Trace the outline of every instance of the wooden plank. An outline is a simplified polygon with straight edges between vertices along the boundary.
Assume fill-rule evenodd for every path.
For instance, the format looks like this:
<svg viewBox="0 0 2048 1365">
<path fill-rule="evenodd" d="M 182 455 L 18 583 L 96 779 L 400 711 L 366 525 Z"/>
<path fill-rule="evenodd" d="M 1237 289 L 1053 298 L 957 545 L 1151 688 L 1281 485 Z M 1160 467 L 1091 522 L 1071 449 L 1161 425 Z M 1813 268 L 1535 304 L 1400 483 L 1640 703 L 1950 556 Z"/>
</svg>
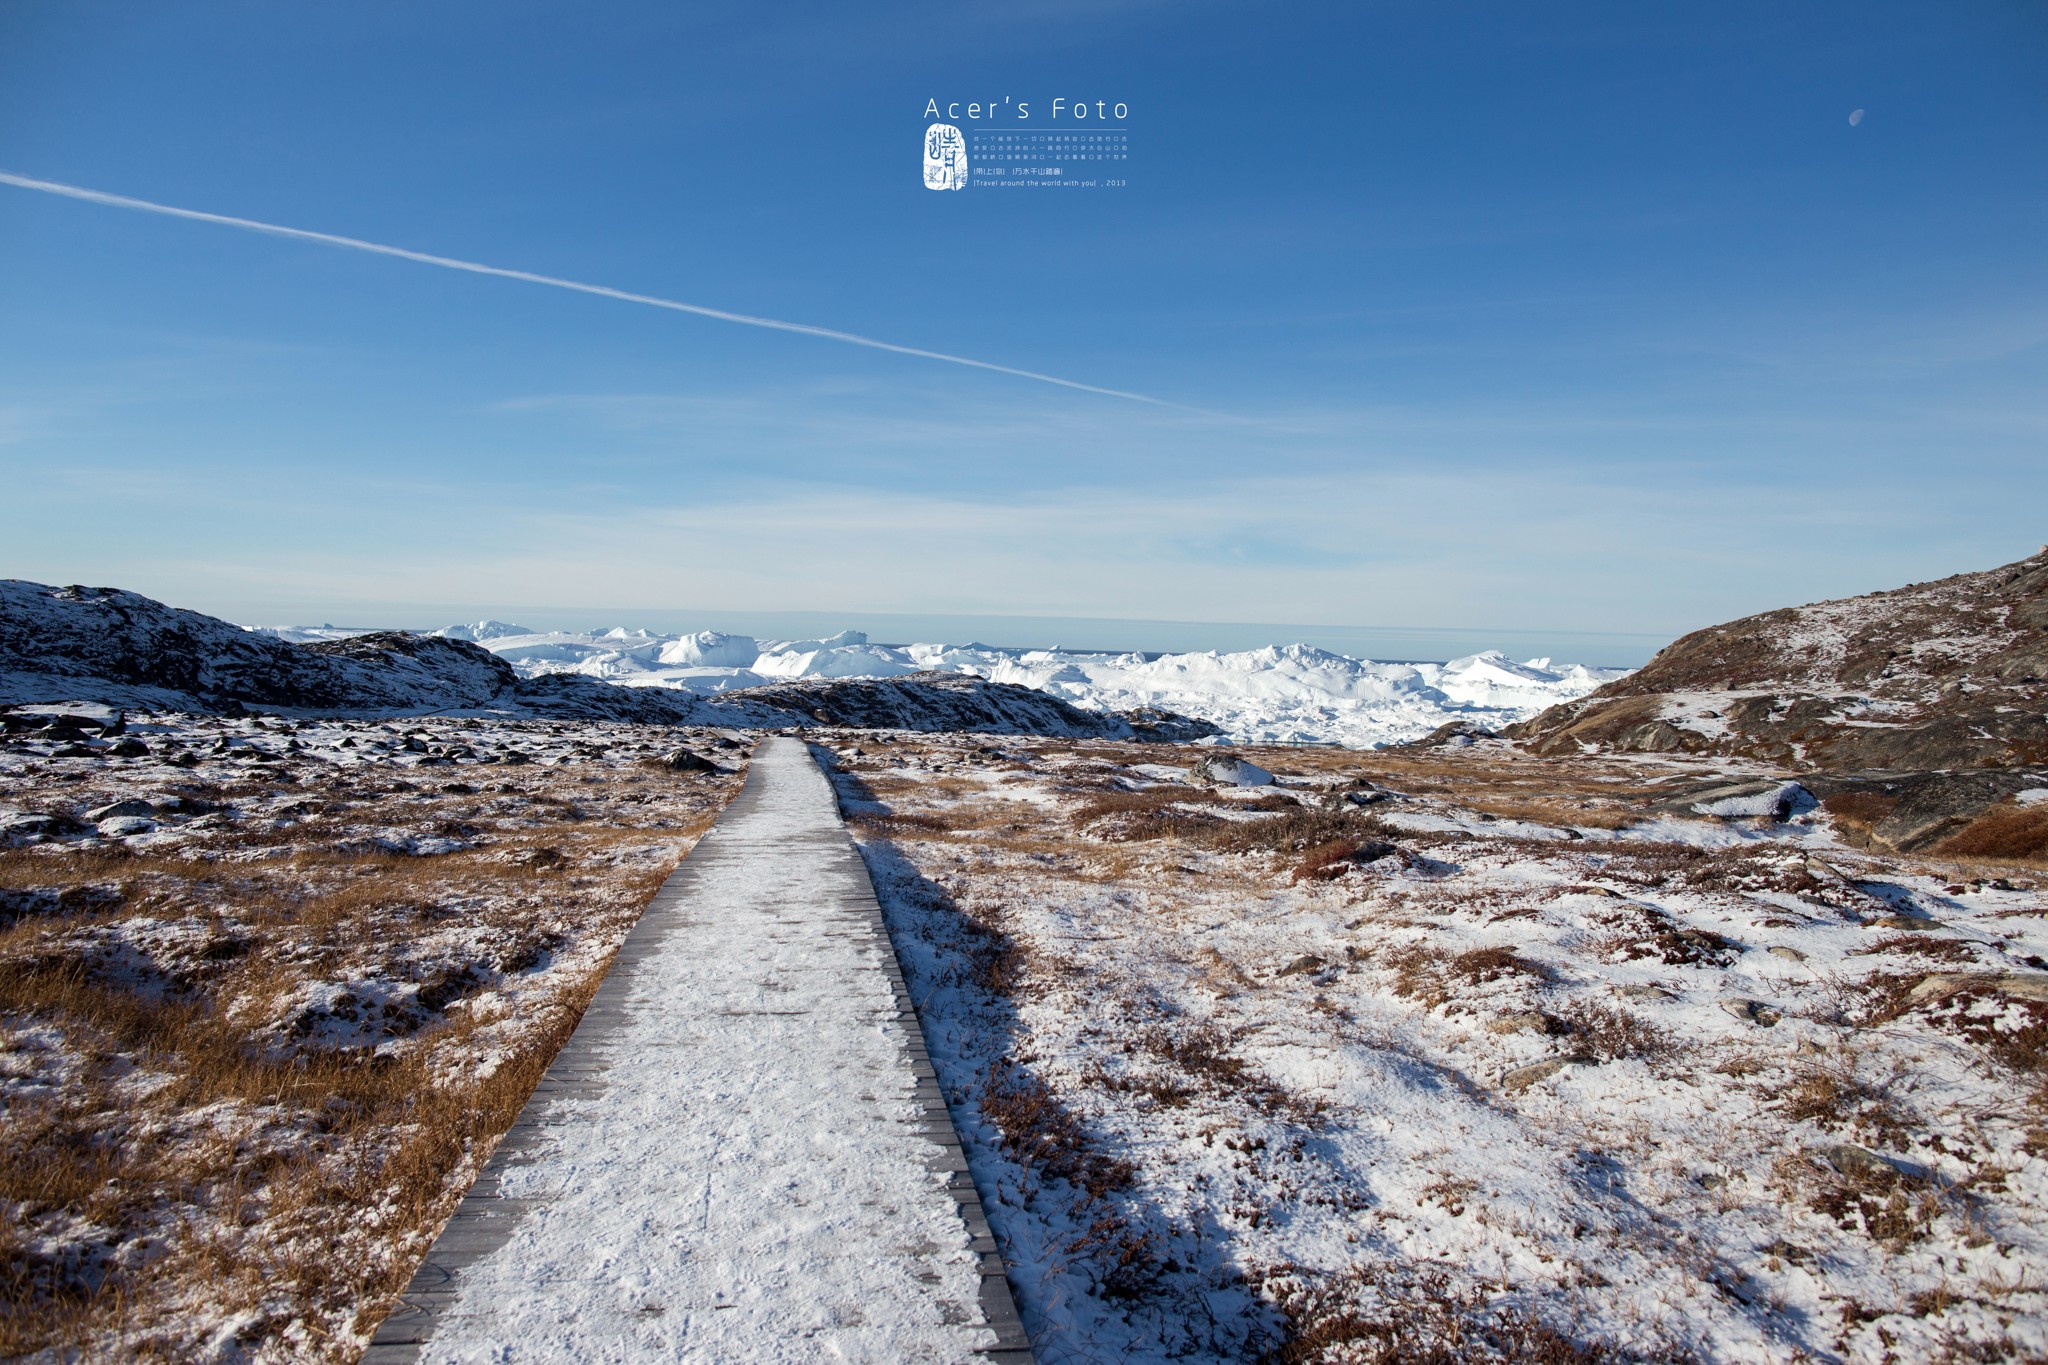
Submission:
<svg viewBox="0 0 2048 1365">
<path fill-rule="evenodd" d="M 979 1258 L 978 1322 L 947 1339 L 979 1339 L 956 1357 L 1020 1365 L 1032 1358 L 1004 1267 L 937 1080 L 871 881 L 815 767 L 797 740 L 769 739 L 758 749 L 743 791 L 655 897 L 623 945 L 584 1018 L 442 1232 L 363 1358 L 374 1365 L 452 1358 L 457 1351 L 504 1348 L 509 1359 L 556 1359 L 589 1346 L 604 1295 L 603 1272 L 550 1260 L 534 1247 L 534 1226 L 563 1213 L 577 1196 L 578 1146 L 601 1121 L 632 1113 L 654 1085 L 688 1117 L 693 1097 L 673 1095 L 679 1079 L 728 1054 L 751 1026 L 772 1030 L 877 1029 L 895 1040 L 894 1062 L 876 1055 L 866 1067 L 799 1075 L 797 1087 L 837 1087 L 836 1114 L 863 1133 L 833 1134 L 887 1144 L 934 1177 L 930 1197 L 949 1201 L 960 1253 Z M 758 998 L 735 998 L 696 1017 L 650 1019 L 684 959 L 701 975 L 706 954 L 732 957 L 716 966 L 761 982 Z M 713 1175 L 687 1166 L 650 1179 L 641 1213 L 647 1228 L 687 1228 Z M 559 1318 L 582 1344 L 493 1340 L 492 1293 L 532 1310 L 532 1299 L 560 1300 Z M 607 1359 L 714 1358 L 661 1345 L 678 1338 L 631 1323 L 602 1338 Z M 734 887 L 765 870 L 789 873 L 792 859 L 805 866 L 805 904 L 778 903 L 772 894 L 735 901 Z M 788 1341 L 768 1338 L 817 1304 L 793 1302 L 749 1318 L 763 1335 L 756 1358 L 797 1359 Z M 796 1260 L 813 1267 L 836 1254 L 871 1261 L 899 1241 L 917 1255 L 932 1236 L 918 1232 L 863 1248 L 809 1248 Z M 742 1050 L 740 1064 L 801 1069 L 804 1050 L 790 1047 L 761 1063 Z M 738 1313 L 714 1319 L 700 1331 L 727 1330 L 720 1353 L 749 1352 L 730 1337 Z M 901 1284 L 939 1280 L 943 1257 L 924 1271 L 907 1262 Z M 804 1172 L 769 1168 L 743 1178 L 794 1183 Z M 859 1342 L 860 1313 L 829 1329 Z M 814 788 L 827 809 L 793 819 Z M 662 1303 L 650 1311 L 682 1313 L 688 1341 L 690 1309 Z M 733 923 L 734 905 L 743 903 L 744 926 Z"/>
</svg>

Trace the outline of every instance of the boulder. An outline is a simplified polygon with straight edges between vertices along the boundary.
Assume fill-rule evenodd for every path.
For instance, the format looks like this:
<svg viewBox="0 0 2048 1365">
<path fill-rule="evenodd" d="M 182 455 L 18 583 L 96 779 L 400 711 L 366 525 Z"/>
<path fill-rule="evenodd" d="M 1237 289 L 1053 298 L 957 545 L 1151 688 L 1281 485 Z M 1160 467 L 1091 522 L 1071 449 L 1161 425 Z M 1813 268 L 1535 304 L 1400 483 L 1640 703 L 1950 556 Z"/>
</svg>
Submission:
<svg viewBox="0 0 2048 1365">
<path fill-rule="evenodd" d="M 2048 1003 L 2048 973 L 1934 973 L 1924 978 L 1909 991 L 1908 1000 L 1919 1003 L 1942 999 L 1962 992 L 1981 992 L 2003 996 L 2009 999 Z"/>
<path fill-rule="evenodd" d="M 42 842 L 49 839 L 83 832 L 86 827 L 67 817 L 36 813 L 0 811 L 0 847 L 11 847 Z"/>
<path fill-rule="evenodd" d="M 1693 813 L 1722 819 L 1767 818 L 1780 822 L 1815 808 L 1819 802 L 1799 783 L 1766 782 L 1759 784 L 1743 784 L 1700 794 L 1691 801 L 1690 808 Z"/>
<path fill-rule="evenodd" d="M 1228 753 L 1217 753 L 1203 757 L 1188 770 L 1188 781 L 1194 785 L 1218 787 L 1254 787 L 1272 785 L 1275 780 L 1273 774 L 1253 763 Z"/>
<path fill-rule="evenodd" d="M 96 824 L 109 819 L 125 817 L 151 817 L 157 814 L 157 806 L 151 801 L 138 798 L 127 798 L 86 811 L 84 818 L 89 822 Z"/>
<path fill-rule="evenodd" d="M 1733 1017 L 1761 1027 L 1772 1027 L 1781 1019 L 1781 1013 L 1777 1009 L 1761 1001 L 1743 998 L 1731 998 L 1720 1002 L 1721 1008 Z"/>
<path fill-rule="evenodd" d="M 1836 1143 L 1812 1149 L 1812 1154 L 1840 1174 L 1851 1176 L 1877 1176 L 1888 1179 L 1899 1174 L 1897 1167 L 1880 1155 L 1854 1143 Z"/>
<path fill-rule="evenodd" d="M 1473 721 L 1460 719 L 1445 723 L 1421 738 L 1410 742 L 1403 747 L 1431 748 L 1446 747 L 1466 747 L 1481 739 L 1494 739 L 1499 737 L 1497 732 Z"/>
<path fill-rule="evenodd" d="M 653 761 L 659 766 L 675 772 L 709 772 L 716 773 L 726 771 L 721 766 L 686 748 L 678 747 Z"/>
</svg>

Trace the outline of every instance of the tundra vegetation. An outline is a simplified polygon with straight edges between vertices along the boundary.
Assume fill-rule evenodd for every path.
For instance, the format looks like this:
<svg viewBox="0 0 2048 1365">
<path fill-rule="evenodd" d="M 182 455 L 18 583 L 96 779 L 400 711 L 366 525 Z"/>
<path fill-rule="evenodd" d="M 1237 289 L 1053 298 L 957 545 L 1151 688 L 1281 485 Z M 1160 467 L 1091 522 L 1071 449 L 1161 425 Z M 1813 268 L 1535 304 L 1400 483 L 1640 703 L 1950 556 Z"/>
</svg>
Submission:
<svg viewBox="0 0 2048 1365">
<path fill-rule="evenodd" d="M 601 723 L 132 718 L 111 737 L 87 722 L 13 724 L 0 758 L 0 1358 L 49 1352 L 52 1359 L 353 1360 L 577 1019 L 637 912 L 738 785 L 729 738 Z M 690 764 L 676 757 L 683 740 L 722 763 Z"/>
<path fill-rule="evenodd" d="M 2006 795 L 1915 853 L 1870 836 L 1897 812 L 1803 794 L 1750 760 L 1683 753 L 1536 756 L 1481 735 L 1392 750 L 1238 749 L 1246 764 L 1194 761 L 1218 750 L 1085 739 L 835 730 L 816 732 L 875 880 L 941 1076 L 1043 1359 L 1263 1359 L 1271 1361 L 2048 1360 L 2047 862 L 2032 841 L 2033 788 Z M 348 1359 L 359 1349 L 564 1037 L 642 904 L 737 787 L 738 737 L 591 721 L 130 719 L 126 727 L 44 722 L 0 747 L 0 1196 L 6 1206 L 0 1350 L 149 1358 Z"/>
<path fill-rule="evenodd" d="M 2005 805 L 1918 855 L 1847 837 L 1837 816 L 1752 763 L 1683 753 L 1536 757 L 1496 740 L 1384 750 L 1238 749 L 1280 781 L 1253 787 L 1190 786 L 1180 767 L 1202 752 L 1106 743 L 875 734 L 833 741 L 843 805 L 862 840 L 1043 1360 L 1259 1358 L 1278 1362 L 2048 1360 L 2048 933 L 2044 851 Z"/>
</svg>

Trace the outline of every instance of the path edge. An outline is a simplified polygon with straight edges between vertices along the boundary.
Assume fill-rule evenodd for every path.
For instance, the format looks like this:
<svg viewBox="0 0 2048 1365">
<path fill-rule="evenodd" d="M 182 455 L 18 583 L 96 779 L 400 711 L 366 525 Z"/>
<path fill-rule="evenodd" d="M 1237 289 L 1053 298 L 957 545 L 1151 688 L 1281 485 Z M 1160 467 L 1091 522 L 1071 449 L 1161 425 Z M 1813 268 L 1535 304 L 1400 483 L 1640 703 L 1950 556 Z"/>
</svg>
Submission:
<svg viewBox="0 0 2048 1365">
<path fill-rule="evenodd" d="M 1008 1270 L 990 1224 L 964 1148 L 927 1047 L 923 1025 L 910 992 L 898 950 L 875 891 L 871 874 L 838 806 L 838 789 L 829 752 L 807 741 L 806 749 L 833 791 L 841 832 L 858 871 L 864 908 L 881 943 L 889 945 L 882 965 L 894 997 L 896 1021 L 902 1026 L 902 1046 L 916 1078 L 915 1100 L 922 1112 L 918 1126 L 925 1138 L 941 1149 L 932 1166 L 947 1175 L 947 1192 L 953 1197 L 980 1264 L 979 1303 L 986 1325 L 998 1335 L 996 1343 L 975 1353 L 973 1359 L 996 1365 L 1035 1365 L 1035 1357 L 1017 1305 Z"/>
<path fill-rule="evenodd" d="M 688 854 L 652 897 L 618 950 L 589 1006 L 429 1249 L 361 1356 L 362 1365 L 416 1365 L 454 1299 L 462 1270 L 508 1242 L 526 1210 L 527 1201 L 505 1196 L 500 1181 L 505 1169 L 521 1164 L 526 1151 L 546 1139 L 552 1110 L 564 1100 L 594 1097 L 606 1088 L 600 1049 L 627 1018 L 622 1002 L 641 960 L 653 955 L 675 926 L 674 907 L 685 898 L 696 871 Z M 979 1308 L 996 1341 L 970 1358 L 993 1365 L 1036 1365 L 1003 1259 L 937 1077 L 896 947 L 863 857 L 840 812 L 830 763 L 808 742 L 805 750 L 833 792 L 834 810 L 852 868 L 857 869 L 861 907 L 880 943 L 889 945 L 879 964 L 889 981 L 902 1048 L 914 1077 L 919 1132 L 937 1148 L 930 1169 L 943 1173 L 980 1269 Z M 761 770 L 751 763 L 744 785 L 690 852 L 712 837 L 729 816 L 744 809 L 758 792 Z"/>
<path fill-rule="evenodd" d="M 546 1070 L 512 1125 L 504 1132 L 478 1176 L 436 1236 L 395 1305 L 379 1325 L 360 1359 L 363 1365 L 415 1365 L 455 1297 L 462 1270 L 506 1244 L 526 1211 L 528 1201 L 505 1196 L 501 1183 L 504 1170 L 522 1164 L 526 1151 L 546 1140 L 556 1106 L 566 1100 L 596 1097 L 606 1089 L 601 1048 L 627 1018 L 623 1000 L 641 961 L 653 955 L 666 935 L 676 927 L 674 909 L 696 874 L 691 855 L 756 794 L 761 779 L 751 759 L 745 783 L 648 902 L 616 952 L 583 1015 Z"/>
</svg>

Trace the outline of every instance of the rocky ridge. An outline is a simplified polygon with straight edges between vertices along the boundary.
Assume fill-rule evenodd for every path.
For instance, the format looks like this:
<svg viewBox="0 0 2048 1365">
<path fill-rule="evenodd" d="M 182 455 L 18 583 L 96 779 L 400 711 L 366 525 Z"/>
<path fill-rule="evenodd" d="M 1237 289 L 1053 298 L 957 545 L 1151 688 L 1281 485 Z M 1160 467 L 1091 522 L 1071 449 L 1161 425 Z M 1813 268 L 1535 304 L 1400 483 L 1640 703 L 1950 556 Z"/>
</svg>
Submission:
<svg viewBox="0 0 2048 1365">
<path fill-rule="evenodd" d="M 75 703 L 207 715 L 235 715 L 252 708 L 328 716 L 457 713 L 667 725 L 774 727 L 844 726 L 1120 739 L 1191 740 L 1218 733 L 1213 725 L 1149 707 L 1125 716 L 1083 710 L 1037 689 L 961 674 L 919 673 L 887 678 L 806 680 L 742 689 L 705 699 L 670 688 L 618 686 L 567 673 L 523 677 L 503 659 L 469 640 L 391 630 L 306 644 L 290 641 L 119 589 L 0 580 L 0 709 Z"/>
<path fill-rule="evenodd" d="M 1960 856 L 2036 858 L 2048 852 L 2048 606 L 2048 546 L 2034 556 L 1998 568 L 1856 597 L 1771 611 L 1692 633 L 1665 648 L 1642 669 L 1503 731 L 1506 737 L 1545 757 L 1600 752 L 1687 755 L 1749 760 L 1796 778 L 1799 798 L 1824 803 L 1844 838 L 1865 846 Z M 1679 794 L 1663 803 L 1670 808 L 1744 815 L 1745 803 L 1783 790 L 1779 778 Z"/>
<path fill-rule="evenodd" d="M 2048 761 L 2048 547 L 2034 556 L 2002 567 L 1852 598 L 1775 610 L 1691 633 L 1661 651 L 1645 667 L 1505 731 L 1543 755 L 1592 750 L 1713 754 L 1838 771 L 2005 767 Z"/>
<path fill-rule="evenodd" d="M 835 727 L 1028 734 L 1067 738 L 1139 739 L 1172 742 L 1190 741 L 1221 733 L 1216 725 L 1148 707 L 1120 715 L 1087 711 L 1037 689 L 957 673 L 926 671 L 893 677 L 853 679 L 817 678 L 750 688 L 724 695 Z"/>
</svg>

